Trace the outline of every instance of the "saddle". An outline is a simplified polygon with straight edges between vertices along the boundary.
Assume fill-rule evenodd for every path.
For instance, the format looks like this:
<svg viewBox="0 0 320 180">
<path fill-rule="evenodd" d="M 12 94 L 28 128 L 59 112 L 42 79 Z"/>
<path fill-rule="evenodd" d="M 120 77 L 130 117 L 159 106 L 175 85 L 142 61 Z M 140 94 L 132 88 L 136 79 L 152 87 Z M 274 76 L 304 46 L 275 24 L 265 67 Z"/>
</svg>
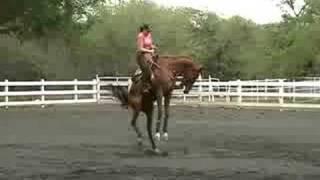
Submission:
<svg viewBox="0 0 320 180">
<path fill-rule="evenodd" d="M 138 68 L 132 76 L 131 79 L 133 83 L 136 83 L 140 81 L 142 77 L 142 72 L 140 68 Z"/>
<path fill-rule="evenodd" d="M 143 75 L 141 70 L 139 67 L 132 76 L 131 79 L 133 83 L 137 83 L 137 82 L 141 81 L 142 75 Z M 154 78 L 153 70 L 151 74 L 151 79 Z"/>
<path fill-rule="evenodd" d="M 137 82 L 141 81 L 142 75 L 142 71 L 139 67 L 132 76 L 131 79 L 133 83 L 137 83 Z M 154 73 L 153 71 L 155 67 L 154 68 L 154 64 L 152 65 L 151 66 L 151 79 L 155 78 L 154 77 Z M 153 61 L 156 63 L 158 62 L 157 59 L 158 61 L 158 56 L 157 54 L 153 57 Z"/>
</svg>

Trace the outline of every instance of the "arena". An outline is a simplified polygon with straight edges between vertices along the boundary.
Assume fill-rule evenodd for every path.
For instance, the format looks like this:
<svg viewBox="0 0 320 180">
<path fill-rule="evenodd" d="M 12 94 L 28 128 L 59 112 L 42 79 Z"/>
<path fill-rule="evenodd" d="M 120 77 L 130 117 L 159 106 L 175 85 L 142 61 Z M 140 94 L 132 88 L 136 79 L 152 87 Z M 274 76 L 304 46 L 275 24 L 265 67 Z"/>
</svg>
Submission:
<svg viewBox="0 0 320 180">
<path fill-rule="evenodd" d="M 131 112 L 122 108 L 117 104 L 60 105 L 45 108 L 31 107 L 24 108 L 20 107 L 0 110 L 0 179 L 47 180 L 72 180 L 76 179 L 113 180 L 204 180 L 208 179 L 241 180 L 300 180 L 304 179 L 313 180 L 320 180 L 320 130 L 319 111 L 307 111 L 299 110 L 281 111 L 273 109 L 244 109 L 196 106 L 172 106 L 169 124 L 169 142 L 158 142 L 159 147 L 164 151 L 168 151 L 168 156 L 163 157 L 147 155 L 143 149 L 150 147 L 148 139 L 144 139 L 144 147 L 139 147 L 136 142 L 136 136 L 130 125 Z M 142 114 L 138 122 L 142 130 L 146 134 L 145 119 Z"/>
</svg>

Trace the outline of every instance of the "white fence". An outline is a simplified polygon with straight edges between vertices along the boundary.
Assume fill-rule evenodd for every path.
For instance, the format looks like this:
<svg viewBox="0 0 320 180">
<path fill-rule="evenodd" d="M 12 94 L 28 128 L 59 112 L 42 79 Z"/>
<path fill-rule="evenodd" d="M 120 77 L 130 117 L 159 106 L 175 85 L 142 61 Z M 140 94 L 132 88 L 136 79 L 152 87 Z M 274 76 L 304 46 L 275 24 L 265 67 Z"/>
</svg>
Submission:
<svg viewBox="0 0 320 180">
<path fill-rule="evenodd" d="M 210 77 L 206 79 L 199 78 L 191 91 L 188 95 L 183 94 L 181 90 L 175 90 L 173 96 L 173 103 L 190 103 L 194 104 L 201 103 L 222 105 L 251 106 L 289 107 L 320 108 L 320 83 L 319 79 L 296 81 L 289 81 L 282 79 L 278 79 L 243 81 L 231 81 L 223 82 Z M 0 82 L 0 106 L 4 107 L 15 106 L 38 105 L 44 106 L 51 104 L 67 104 L 90 103 L 97 103 L 116 100 L 111 95 L 109 84 L 116 84 L 124 86 L 128 86 L 130 82 L 129 77 L 97 77 L 90 81 L 80 81 L 76 80 L 70 81 L 32 81 L 14 82 L 8 81 Z"/>
<path fill-rule="evenodd" d="M 47 81 L 43 80 L 39 81 L 25 81 L 21 82 L 17 81 L 11 82 L 7 80 L 0 82 L 0 87 L 4 90 L 0 92 L 0 98 L 2 98 L 2 101 L 0 101 L 0 106 L 8 107 L 9 106 L 39 105 L 60 104 L 86 103 L 97 102 L 99 94 L 97 87 L 99 86 L 97 80 L 95 79 L 91 81 L 80 81 L 76 80 L 70 81 Z"/>
</svg>

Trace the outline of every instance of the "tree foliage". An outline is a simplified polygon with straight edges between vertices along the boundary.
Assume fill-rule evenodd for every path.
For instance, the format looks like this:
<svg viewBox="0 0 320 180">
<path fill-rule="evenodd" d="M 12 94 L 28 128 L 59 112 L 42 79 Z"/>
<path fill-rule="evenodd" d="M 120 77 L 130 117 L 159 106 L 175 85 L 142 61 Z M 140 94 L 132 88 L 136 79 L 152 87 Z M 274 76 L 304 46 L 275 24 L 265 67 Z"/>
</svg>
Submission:
<svg viewBox="0 0 320 180">
<path fill-rule="evenodd" d="M 1 78 L 18 79 L 34 79 L 45 78 L 49 79 L 80 78 L 92 78 L 95 74 L 108 75 L 125 75 L 136 69 L 135 54 L 136 50 L 135 43 L 138 28 L 143 22 L 151 25 L 155 42 L 159 46 L 161 54 L 184 55 L 190 55 L 206 66 L 211 75 L 225 80 L 241 78 L 241 79 L 310 76 L 318 76 L 320 68 L 320 38 L 317 34 L 320 30 L 320 4 L 318 0 L 305 0 L 303 4 L 295 0 L 277 0 L 283 12 L 283 20 L 278 23 L 261 25 L 237 16 L 227 19 L 222 18 L 213 13 L 187 8 L 173 8 L 161 7 L 150 1 L 135 0 L 127 1 L 77 0 L 43 0 L 39 1 L 27 0 L 3 0 L 0 4 L 0 33 L 5 34 L 0 37 L 0 50 Z"/>
</svg>

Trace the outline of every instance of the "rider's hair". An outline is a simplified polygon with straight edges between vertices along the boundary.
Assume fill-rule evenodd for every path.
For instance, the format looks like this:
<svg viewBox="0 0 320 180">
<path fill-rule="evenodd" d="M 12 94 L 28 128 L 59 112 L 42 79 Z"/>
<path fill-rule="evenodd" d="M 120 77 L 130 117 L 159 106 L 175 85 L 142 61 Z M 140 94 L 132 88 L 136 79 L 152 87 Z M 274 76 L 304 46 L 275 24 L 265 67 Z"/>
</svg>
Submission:
<svg viewBox="0 0 320 180">
<path fill-rule="evenodd" d="M 140 32 L 143 32 L 145 30 L 150 31 L 150 28 L 148 24 L 142 24 L 144 25 L 140 26 Z"/>
</svg>

